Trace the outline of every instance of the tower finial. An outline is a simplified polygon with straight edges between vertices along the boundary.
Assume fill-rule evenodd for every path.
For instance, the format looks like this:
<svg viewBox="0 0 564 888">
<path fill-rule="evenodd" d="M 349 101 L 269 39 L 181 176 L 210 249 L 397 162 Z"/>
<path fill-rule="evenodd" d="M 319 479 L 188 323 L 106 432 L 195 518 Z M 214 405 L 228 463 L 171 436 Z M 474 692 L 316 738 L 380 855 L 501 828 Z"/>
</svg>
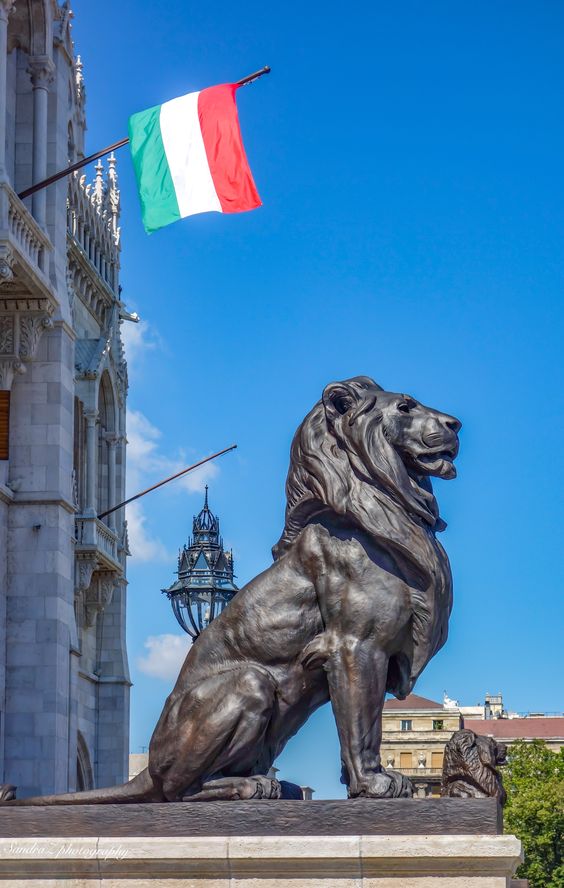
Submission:
<svg viewBox="0 0 564 888">
<path fill-rule="evenodd" d="M 206 483 L 205 488 L 205 499 L 204 508 L 206 509 L 210 508 L 208 506 L 208 486 Z"/>
</svg>

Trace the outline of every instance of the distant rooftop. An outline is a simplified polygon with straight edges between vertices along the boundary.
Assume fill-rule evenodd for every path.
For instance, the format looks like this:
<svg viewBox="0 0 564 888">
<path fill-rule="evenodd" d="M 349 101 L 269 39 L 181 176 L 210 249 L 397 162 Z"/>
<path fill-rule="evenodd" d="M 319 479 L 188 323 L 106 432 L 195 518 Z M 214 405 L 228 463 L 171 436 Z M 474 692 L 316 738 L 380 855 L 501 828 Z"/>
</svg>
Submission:
<svg viewBox="0 0 564 888">
<path fill-rule="evenodd" d="M 385 701 L 384 706 L 384 711 L 396 710 L 400 711 L 407 710 L 436 710 L 444 708 L 443 704 L 415 694 L 409 694 L 405 700 L 390 699 Z"/>
<path fill-rule="evenodd" d="M 478 734 L 488 735 L 496 738 L 513 740 L 522 739 L 555 739 L 564 740 L 564 716 L 562 717 L 545 717 L 498 719 L 484 719 L 464 718 L 464 727 L 473 731 Z"/>
</svg>

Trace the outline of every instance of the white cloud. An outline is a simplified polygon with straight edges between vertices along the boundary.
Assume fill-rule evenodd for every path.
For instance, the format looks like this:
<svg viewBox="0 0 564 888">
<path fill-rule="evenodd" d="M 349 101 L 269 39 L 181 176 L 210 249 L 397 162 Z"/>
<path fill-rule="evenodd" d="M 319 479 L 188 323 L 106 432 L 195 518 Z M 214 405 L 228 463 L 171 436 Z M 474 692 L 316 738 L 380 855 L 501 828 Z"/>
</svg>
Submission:
<svg viewBox="0 0 564 888">
<path fill-rule="evenodd" d="M 172 634 L 163 634 L 156 636 L 149 636 L 144 643 L 144 647 L 147 651 L 147 655 L 137 658 L 137 666 L 144 674 L 167 681 L 176 680 L 192 641 L 187 634 L 178 635 Z"/>
<path fill-rule="evenodd" d="M 179 449 L 174 452 L 167 451 L 162 432 L 140 411 L 129 408 L 127 416 L 127 497 L 131 496 L 171 475 L 175 474 L 196 460 L 196 456 Z M 169 552 L 166 545 L 152 532 L 148 503 L 143 498 L 126 507 L 130 547 L 132 554 L 138 561 L 175 563 L 175 556 Z M 130 378 L 135 377 L 142 367 L 148 352 L 164 351 L 165 347 L 157 330 L 144 320 L 138 323 L 124 322 L 121 327 Z M 219 469 L 215 463 L 208 463 L 203 466 L 163 487 L 167 494 L 192 493 L 203 492 L 206 483 L 217 476 Z"/>
<path fill-rule="evenodd" d="M 124 321 L 121 326 L 121 334 L 125 349 L 125 353 L 128 366 L 128 373 L 131 378 L 135 377 L 143 364 L 147 352 L 163 349 L 163 344 L 158 332 L 147 321 L 141 320 L 137 323 Z"/>
<path fill-rule="evenodd" d="M 187 474 L 178 480 L 179 486 L 191 492 L 203 492 L 206 484 L 212 479 L 216 477 L 219 471 L 217 464 L 209 462 Z"/>
<path fill-rule="evenodd" d="M 156 537 L 152 536 L 147 526 L 147 517 L 139 500 L 126 506 L 129 544 L 131 552 L 137 562 L 161 562 L 169 564 L 175 564 L 176 556 L 174 552 L 169 552 L 163 542 Z"/>
<path fill-rule="evenodd" d="M 128 440 L 127 461 L 127 496 L 134 495 L 144 488 L 180 471 L 193 461 L 194 457 L 189 457 L 180 449 L 174 457 L 164 453 L 162 447 L 162 433 L 142 412 L 135 410 L 129 410 L 127 420 L 127 436 Z M 127 506 L 127 516 L 130 545 L 132 554 L 140 561 L 159 561 L 174 562 L 174 556 L 169 553 L 164 543 L 151 535 L 143 501 L 139 500 Z M 191 493 L 203 492 L 205 484 L 211 479 L 217 476 L 219 469 L 215 463 L 206 464 L 162 488 L 169 493 L 178 493 L 183 490 Z"/>
</svg>

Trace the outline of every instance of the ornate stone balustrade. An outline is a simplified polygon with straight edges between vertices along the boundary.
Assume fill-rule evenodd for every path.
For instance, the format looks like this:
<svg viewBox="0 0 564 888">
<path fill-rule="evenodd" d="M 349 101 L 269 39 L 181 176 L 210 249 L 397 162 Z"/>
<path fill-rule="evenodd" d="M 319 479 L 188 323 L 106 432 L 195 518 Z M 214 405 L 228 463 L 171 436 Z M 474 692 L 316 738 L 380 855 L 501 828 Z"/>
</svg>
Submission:
<svg viewBox="0 0 564 888">
<path fill-rule="evenodd" d="M 34 358 L 41 334 L 53 326 L 52 317 L 58 304 L 46 272 L 48 255 L 52 248 L 50 240 L 6 181 L 1 181 L 0 186 L 0 389 L 10 389 L 15 374 L 26 373 L 26 365 Z"/>
<path fill-rule="evenodd" d="M 121 572 L 118 553 L 118 537 L 101 521 L 97 517 L 76 516 L 76 551 L 79 556 L 92 556 L 97 560 L 93 569 L 117 570 Z"/>
<path fill-rule="evenodd" d="M 39 226 L 29 211 L 7 182 L 0 182 L 0 284 L 4 285 L 22 282 L 32 296 L 48 296 L 54 299 L 47 275 L 47 260 L 52 248 L 49 238 Z"/>
</svg>

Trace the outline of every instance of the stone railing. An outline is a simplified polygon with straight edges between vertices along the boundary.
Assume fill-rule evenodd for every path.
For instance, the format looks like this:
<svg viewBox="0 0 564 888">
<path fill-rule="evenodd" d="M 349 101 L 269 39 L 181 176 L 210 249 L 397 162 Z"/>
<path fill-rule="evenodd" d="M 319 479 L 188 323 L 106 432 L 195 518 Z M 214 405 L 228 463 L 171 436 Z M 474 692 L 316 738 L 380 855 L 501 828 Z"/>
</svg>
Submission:
<svg viewBox="0 0 564 888">
<path fill-rule="evenodd" d="M 96 518 L 96 530 L 97 544 L 98 548 L 104 552 L 114 560 L 118 560 L 117 556 L 118 540 L 116 535 L 101 521 Z"/>
<path fill-rule="evenodd" d="M 26 207 L 7 182 L 0 182 L 0 239 L 8 242 L 10 248 L 18 253 L 20 258 L 30 266 L 30 270 L 35 272 L 38 270 L 46 274 L 48 253 L 53 249 L 48 237 L 42 230 Z"/>
<path fill-rule="evenodd" d="M 90 553 L 95 554 L 100 562 L 111 568 L 119 565 L 118 546 L 118 537 L 101 521 L 95 517 L 77 516 L 76 521 L 76 553 Z"/>
</svg>

